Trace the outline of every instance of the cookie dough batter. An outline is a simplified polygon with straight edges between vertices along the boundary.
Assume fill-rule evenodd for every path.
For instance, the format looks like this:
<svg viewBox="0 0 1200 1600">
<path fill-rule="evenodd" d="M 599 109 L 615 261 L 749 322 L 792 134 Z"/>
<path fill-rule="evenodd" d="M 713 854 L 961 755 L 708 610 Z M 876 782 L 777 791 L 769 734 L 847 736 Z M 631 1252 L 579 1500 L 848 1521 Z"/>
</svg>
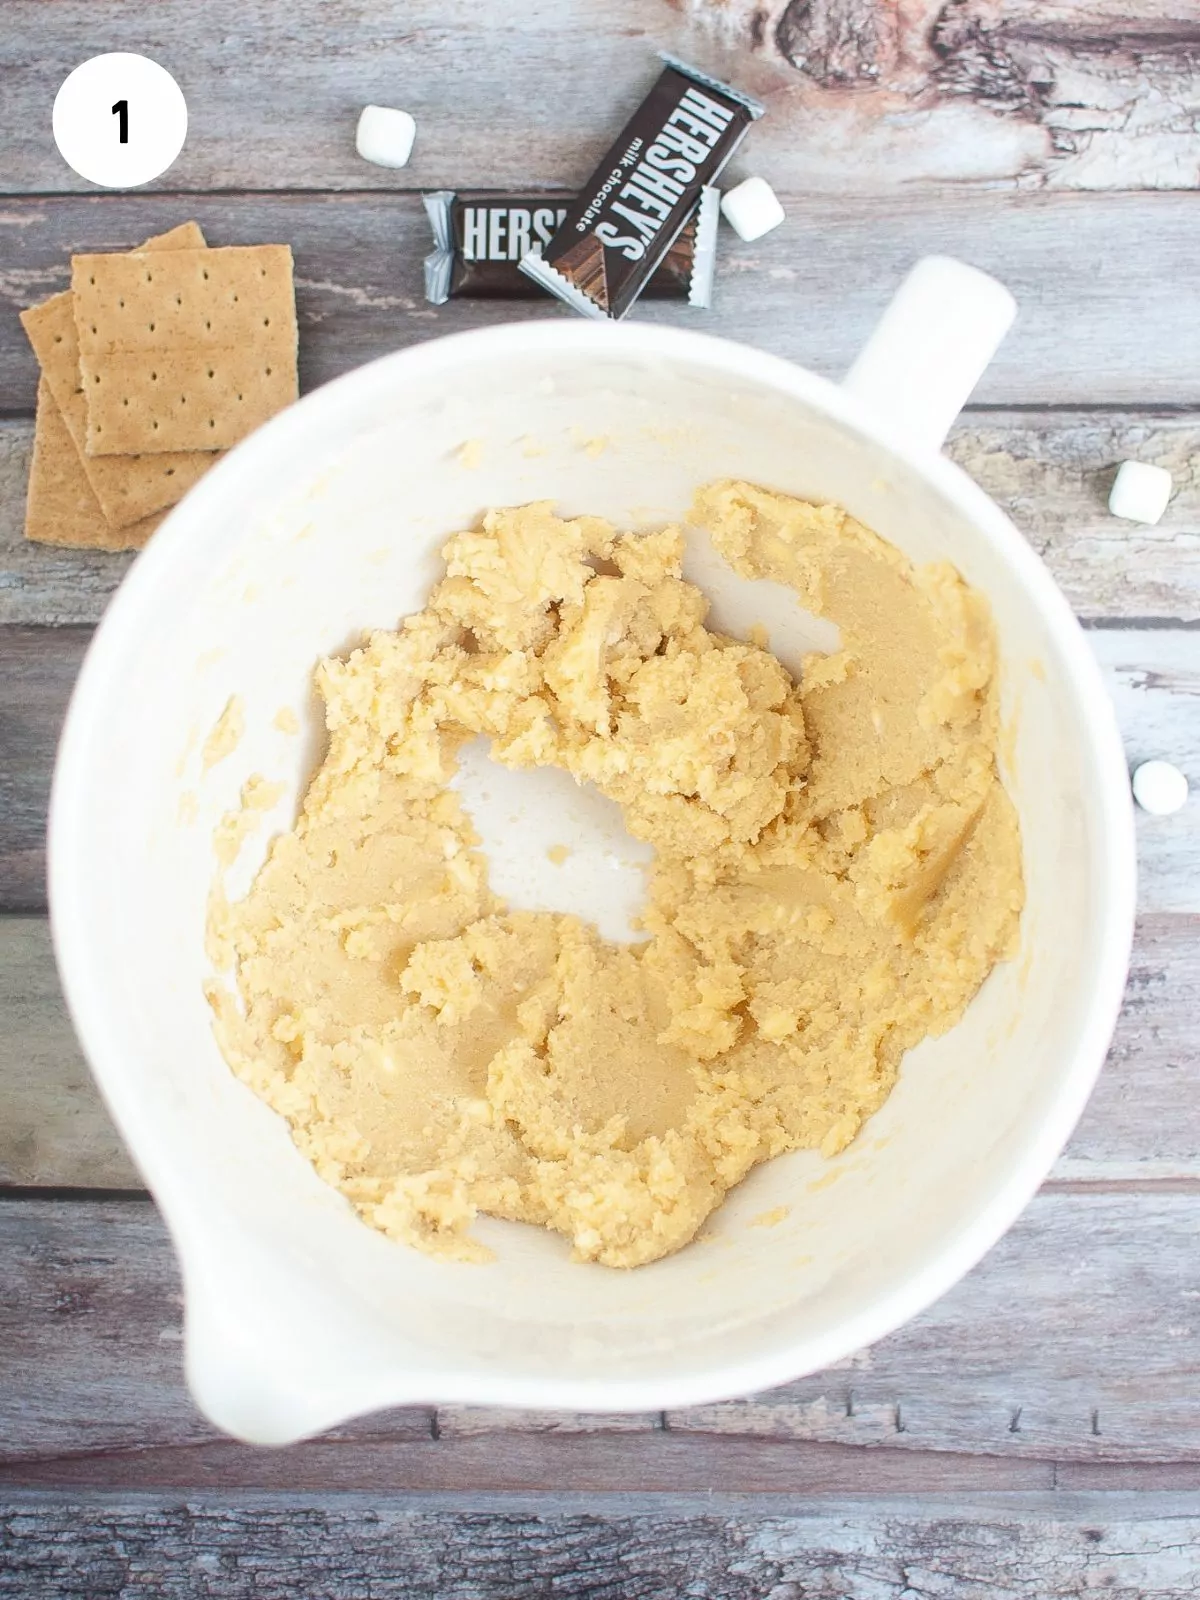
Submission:
<svg viewBox="0 0 1200 1600">
<path fill-rule="evenodd" d="M 214 894 L 210 945 L 234 969 L 236 989 L 210 984 L 219 1040 L 232 1067 L 291 1124 L 297 1145 L 376 1227 L 423 1249 L 467 1259 L 485 1254 L 469 1232 L 478 1212 L 561 1230 L 579 1258 L 628 1268 L 678 1250 L 754 1164 L 794 1148 L 841 1151 L 888 1095 L 904 1050 L 954 1024 L 996 961 L 1013 954 L 1023 896 L 1018 822 L 996 772 L 995 653 L 987 606 L 948 565 L 918 569 L 835 505 L 813 505 L 734 481 L 700 491 L 692 515 L 740 574 L 792 584 L 804 605 L 840 625 L 841 649 L 806 661 L 798 684 L 768 651 L 706 630 L 706 597 L 681 578 L 681 532 L 622 535 L 598 519 L 559 520 L 548 503 L 495 511 L 445 545 L 445 575 L 422 612 L 317 670 L 330 744 L 293 831 L 277 839 L 246 898 L 231 907 Z M 508 766 L 558 765 L 620 803 L 631 834 L 654 845 L 641 945 L 613 946 L 575 916 L 511 912 L 489 891 L 487 865 L 450 782 L 459 745 L 481 732 Z"/>
</svg>

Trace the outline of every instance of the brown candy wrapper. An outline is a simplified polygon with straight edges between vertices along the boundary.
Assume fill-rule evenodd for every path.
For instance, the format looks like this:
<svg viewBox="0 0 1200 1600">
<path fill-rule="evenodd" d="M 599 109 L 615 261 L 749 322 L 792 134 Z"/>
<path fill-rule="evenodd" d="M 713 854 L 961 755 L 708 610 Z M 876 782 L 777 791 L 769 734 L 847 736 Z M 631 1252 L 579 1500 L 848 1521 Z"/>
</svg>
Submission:
<svg viewBox="0 0 1200 1600">
<path fill-rule="evenodd" d="M 423 197 L 436 245 L 424 262 L 426 299 L 437 305 L 454 298 L 540 299 L 540 287 L 519 268 L 522 257 L 547 245 L 567 215 L 572 197 L 439 191 Z M 707 308 L 711 303 L 720 194 L 715 189 L 703 191 L 700 201 L 649 280 L 644 291 L 648 298 L 685 300 L 694 307 Z"/>
<path fill-rule="evenodd" d="M 623 317 L 648 283 L 697 206 L 764 107 L 758 101 L 664 54 L 665 70 L 614 143 L 548 243 L 541 250 L 532 246 L 521 258 L 520 271 L 583 314 L 599 319 Z"/>
</svg>

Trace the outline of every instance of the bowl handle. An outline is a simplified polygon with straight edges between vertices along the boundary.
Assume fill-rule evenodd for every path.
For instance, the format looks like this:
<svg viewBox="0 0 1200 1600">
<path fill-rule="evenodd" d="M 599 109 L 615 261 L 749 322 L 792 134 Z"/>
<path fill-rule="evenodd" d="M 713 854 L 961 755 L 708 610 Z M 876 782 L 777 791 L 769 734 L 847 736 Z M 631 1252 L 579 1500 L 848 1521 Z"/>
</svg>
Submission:
<svg viewBox="0 0 1200 1600">
<path fill-rule="evenodd" d="M 940 449 L 954 420 L 984 372 L 1016 316 L 1016 301 L 1004 286 L 984 272 L 949 257 L 931 256 L 919 260 L 900 286 L 846 377 L 842 386 L 918 447 Z"/>
</svg>

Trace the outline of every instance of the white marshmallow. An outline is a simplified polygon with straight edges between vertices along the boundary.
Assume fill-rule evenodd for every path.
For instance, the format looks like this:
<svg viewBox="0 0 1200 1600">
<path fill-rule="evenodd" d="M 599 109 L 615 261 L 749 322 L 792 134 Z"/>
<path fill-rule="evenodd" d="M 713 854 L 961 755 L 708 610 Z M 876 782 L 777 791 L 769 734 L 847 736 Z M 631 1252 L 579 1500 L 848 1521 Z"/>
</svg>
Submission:
<svg viewBox="0 0 1200 1600">
<path fill-rule="evenodd" d="M 1170 763 L 1160 760 L 1151 760 L 1138 766 L 1132 777 L 1132 786 L 1135 799 L 1141 808 L 1151 814 L 1162 816 L 1173 814 L 1182 808 L 1188 799 L 1189 787 L 1186 775 Z"/>
<path fill-rule="evenodd" d="M 1120 465 L 1109 496 L 1109 510 L 1114 516 L 1150 525 L 1158 524 L 1167 507 L 1173 487 L 1171 473 L 1159 466 L 1128 460 Z"/>
<path fill-rule="evenodd" d="M 720 203 L 721 210 L 726 219 L 743 240 L 754 241 L 781 224 L 785 219 L 785 211 L 769 184 L 761 177 L 751 177 L 723 194 Z"/>
<path fill-rule="evenodd" d="M 356 146 L 358 154 L 369 162 L 388 168 L 401 168 L 407 164 L 414 144 L 416 129 L 414 118 L 408 112 L 369 104 L 361 112 L 356 129 Z"/>
</svg>

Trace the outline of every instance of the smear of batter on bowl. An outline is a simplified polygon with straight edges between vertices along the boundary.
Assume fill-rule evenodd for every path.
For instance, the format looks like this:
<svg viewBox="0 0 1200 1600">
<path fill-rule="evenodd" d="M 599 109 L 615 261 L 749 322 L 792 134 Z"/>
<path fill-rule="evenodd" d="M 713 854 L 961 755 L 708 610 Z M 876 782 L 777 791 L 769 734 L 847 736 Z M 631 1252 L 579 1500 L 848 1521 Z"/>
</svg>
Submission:
<svg viewBox="0 0 1200 1600">
<path fill-rule="evenodd" d="M 421 1249 L 465 1259 L 487 1255 L 469 1231 L 480 1213 L 560 1230 L 578 1259 L 634 1267 L 682 1247 L 752 1166 L 787 1150 L 841 1151 L 888 1095 L 906 1049 L 953 1026 L 994 964 L 1014 952 L 1023 893 L 1017 817 L 996 773 L 995 647 L 987 605 L 948 564 L 919 569 L 835 505 L 813 505 L 738 482 L 719 482 L 699 492 L 691 515 L 741 575 L 781 580 L 841 629 L 841 649 L 805 660 L 799 683 L 765 649 L 707 631 L 705 595 L 681 578 L 681 531 L 621 534 L 596 518 L 558 519 L 549 502 L 493 511 L 444 546 L 445 573 L 422 612 L 317 670 L 330 741 L 293 831 L 276 839 L 248 895 L 232 907 L 214 892 L 209 947 L 237 984 L 209 983 L 219 1041 L 234 1070 L 290 1122 L 297 1145 L 370 1223 Z M 507 766 L 558 765 L 621 804 L 629 832 L 654 846 L 641 945 L 609 945 L 579 916 L 511 911 L 489 890 L 487 863 L 451 783 L 457 748 L 482 732 Z"/>
<path fill-rule="evenodd" d="M 239 695 L 230 697 L 202 746 L 202 767 L 205 772 L 223 760 L 235 750 L 243 735 L 245 729 L 243 701 Z"/>
</svg>

